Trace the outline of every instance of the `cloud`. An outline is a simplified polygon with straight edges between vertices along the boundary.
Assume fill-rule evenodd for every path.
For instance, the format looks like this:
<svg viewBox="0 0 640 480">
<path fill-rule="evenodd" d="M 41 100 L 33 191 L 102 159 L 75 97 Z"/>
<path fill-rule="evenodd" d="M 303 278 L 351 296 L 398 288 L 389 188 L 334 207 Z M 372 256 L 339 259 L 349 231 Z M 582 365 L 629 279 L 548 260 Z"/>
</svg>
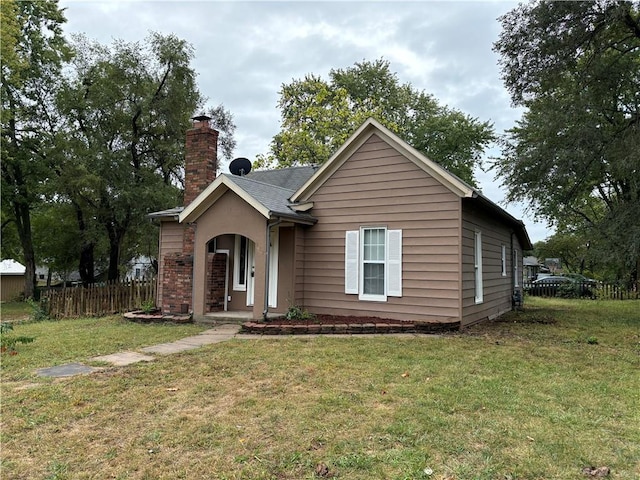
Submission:
<svg viewBox="0 0 640 480">
<path fill-rule="evenodd" d="M 346 68 L 362 60 L 388 59 L 400 80 L 434 95 L 440 102 L 483 120 L 492 120 L 499 132 L 510 127 L 522 112 L 511 109 L 509 97 L 502 84 L 496 55 L 491 49 L 500 32 L 497 17 L 515 7 L 517 3 L 500 1 L 336 2 L 112 1 L 83 1 L 61 0 L 68 22 L 64 29 L 68 34 L 81 32 L 102 43 L 110 43 L 116 38 L 131 41 L 141 40 L 151 31 L 174 34 L 192 44 L 195 52 L 193 66 L 198 74 L 199 89 L 212 106 L 221 103 L 233 113 L 236 124 L 237 155 L 252 158 L 267 151 L 272 138 L 279 130 L 278 92 L 283 84 L 311 73 L 327 78 L 331 68 Z M 501 202 L 506 195 L 491 174 L 477 173 L 484 192 L 494 201 Z M 547 236 L 546 226 L 543 230 L 524 214 L 522 204 L 507 207 L 517 217 L 524 216 L 534 241 Z"/>
</svg>

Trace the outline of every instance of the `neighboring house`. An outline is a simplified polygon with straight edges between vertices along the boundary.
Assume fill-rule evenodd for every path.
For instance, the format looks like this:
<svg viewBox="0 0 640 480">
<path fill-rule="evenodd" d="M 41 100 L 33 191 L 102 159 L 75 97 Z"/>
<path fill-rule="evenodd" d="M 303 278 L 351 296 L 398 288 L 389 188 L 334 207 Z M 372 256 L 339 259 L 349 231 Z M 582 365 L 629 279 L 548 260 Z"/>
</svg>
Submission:
<svg viewBox="0 0 640 480">
<path fill-rule="evenodd" d="M 14 300 L 18 298 L 24 293 L 26 267 L 14 260 L 10 259 L 5 259 L 0 262 L 0 300 L 4 302 Z"/>
<path fill-rule="evenodd" d="M 151 278 L 155 276 L 154 260 L 152 258 L 142 255 L 140 255 L 132 259 L 128 264 L 128 268 L 125 274 L 125 279 L 134 279 L 138 280 Z"/>
<path fill-rule="evenodd" d="M 524 272 L 524 279 L 527 281 L 532 281 L 537 278 L 539 273 L 550 271 L 545 266 L 540 264 L 538 260 L 535 256 L 527 256 L 523 258 Z"/>
<path fill-rule="evenodd" d="M 533 248 L 523 224 L 480 193 L 423 155 L 373 119 L 367 120 L 323 166 L 252 172 L 245 176 L 226 175 L 215 176 L 217 132 L 209 127 L 207 117 L 197 117 L 194 128 L 187 132 L 185 179 L 185 206 L 150 214 L 160 221 L 159 270 L 159 304 L 165 313 L 192 312 L 196 320 L 213 311 L 248 311 L 254 319 L 264 318 L 269 313 L 283 313 L 294 304 L 314 313 L 424 321 L 465 326 L 512 310 L 513 294 L 522 287 L 522 250 Z"/>
</svg>

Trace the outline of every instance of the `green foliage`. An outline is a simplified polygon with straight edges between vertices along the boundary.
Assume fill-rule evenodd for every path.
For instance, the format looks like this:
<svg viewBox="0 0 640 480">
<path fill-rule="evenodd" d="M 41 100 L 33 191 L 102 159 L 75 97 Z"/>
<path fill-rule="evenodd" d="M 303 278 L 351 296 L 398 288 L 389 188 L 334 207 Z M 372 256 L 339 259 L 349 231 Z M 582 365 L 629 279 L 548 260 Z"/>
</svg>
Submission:
<svg viewBox="0 0 640 480">
<path fill-rule="evenodd" d="M 2 178 L 1 190 L 2 200 L 3 233 L 8 220 L 15 229 L 22 251 L 20 257 L 26 266 L 25 283 L 25 297 L 33 296 L 35 285 L 35 254 L 32 238 L 31 213 L 34 206 L 42 201 L 42 189 L 52 167 L 51 161 L 55 146 L 52 138 L 58 126 L 59 118 L 53 106 L 54 95 L 58 88 L 63 65 L 70 59 L 71 52 L 62 33 L 62 25 L 65 21 L 63 13 L 55 0 L 14 1 L 9 0 L 0 2 L 2 19 L 1 112 L 2 133 L 0 149 Z"/>
<path fill-rule="evenodd" d="M 50 320 L 47 304 L 45 299 L 38 302 L 30 298 L 25 301 L 29 305 L 30 311 L 29 319 L 33 322 L 39 322 L 47 320 Z"/>
<path fill-rule="evenodd" d="M 281 131 L 273 138 L 269 154 L 260 156 L 253 167 L 259 168 L 324 163 L 368 117 L 375 118 L 428 157 L 442 165 L 470 184 L 475 184 L 473 176 L 474 167 L 480 164 L 482 152 L 494 139 L 492 127 L 489 122 L 481 122 L 461 112 L 441 105 L 429 94 L 415 89 L 408 83 L 401 83 L 396 74 L 392 72 L 388 61 L 381 59 L 372 62 L 364 61 L 349 68 L 330 70 L 328 82 L 318 76 L 311 74 L 282 86 L 278 105 L 282 115 Z"/>
<path fill-rule="evenodd" d="M 34 337 L 24 336 L 16 336 L 12 334 L 14 328 L 12 324 L 7 322 L 0 322 L 0 352 L 15 355 L 17 352 L 16 346 L 19 344 L 25 344 L 32 343 L 35 339 Z"/>
<path fill-rule="evenodd" d="M 147 300 L 143 301 L 141 305 L 141 309 L 145 314 L 149 314 L 153 312 L 156 309 L 155 302 L 152 298 Z"/>
<path fill-rule="evenodd" d="M 288 320 L 313 320 L 316 316 L 299 306 L 295 305 L 290 305 L 284 317 Z"/>
<path fill-rule="evenodd" d="M 637 277 L 640 254 L 640 224 L 637 220 L 640 202 L 640 107 L 638 100 L 640 61 L 640 2 L 606 0 L 599 2 L 537 2 L 521 4 L 501 18 L 503 31 L 494 49 L 500 54 L 504 80 L 515 105 L 526 109 L 521 120 L 502 139 L 502 155 L 493 165 L 509 190 L 508 201 L 528 201 L 535 214 L 564 229 L 578 232 L 590 241 L 593 258 L 603 265 L 609 265 L 619 278 Z"/>
</svg>

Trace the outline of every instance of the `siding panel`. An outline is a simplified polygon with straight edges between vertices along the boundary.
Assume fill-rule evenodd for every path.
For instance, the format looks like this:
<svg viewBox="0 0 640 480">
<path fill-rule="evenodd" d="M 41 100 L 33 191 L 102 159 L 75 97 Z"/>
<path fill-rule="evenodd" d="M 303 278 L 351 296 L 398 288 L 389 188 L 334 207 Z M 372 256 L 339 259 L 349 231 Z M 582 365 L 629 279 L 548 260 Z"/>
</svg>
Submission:
<svg viewBox="0 0 640 480">
<path fill-rule="evenodd" d="M 361 146 L 309 199 L 314 202 L 313 214 L 318 220 L 317 224 L 305 231 L 304 246 L 304 306 L 313 312 L 340 315 L 371 315 L 402 320 L 456 321 L 460 319 L 459 241 L 461 204 L 458 197 L 391 147 L 374 135 Z M 345 231 L 356 230 L 363 226 L 384 226 L 390 229 L 401 229 L 403 238 L 403 286 L 402 297 L 389 297 L 387 302 L 374 302 L 360 301 L 358 295 L 344 294 L 344 269 Z"/>
<path fill-rule="evenodd" d="M 513 270 L 511 254 L 512 246 L 511 230 L 491 216 L 474 206 L 463 202 L 462 256 L 463 260 L 462 289 L 463 313 L 462 326 L 467 325 L 493 317 L 512 309 L 511 297 L 513 290 Z M 473 239 L 475 230 L 482 231 L 483 249 L 483 284 L 484 296 L 482 304 L 474 304 L 474 281 L 473 264 L 474 252 Z M 506 262 L 507 275 L 502 277 L 501 260 L 502 245 L 506 246 L 507 255 Z M 513 247 L 518 250 L 518 258 L 522 258 L 521 250 L 517 238 L 513 234 Z"/>
</svg>

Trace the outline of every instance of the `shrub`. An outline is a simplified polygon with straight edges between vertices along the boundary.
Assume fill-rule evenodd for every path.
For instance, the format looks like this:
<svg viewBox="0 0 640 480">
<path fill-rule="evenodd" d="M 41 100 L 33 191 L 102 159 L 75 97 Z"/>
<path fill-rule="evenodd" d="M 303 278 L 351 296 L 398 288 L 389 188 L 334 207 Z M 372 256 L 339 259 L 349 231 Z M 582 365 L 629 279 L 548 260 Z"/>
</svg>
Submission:
<svg viewBox="0 0 640 480">
<path fill-rule="evenodd" d="M 300 307 L 296 305 L 293 305 L 288 308 L 286 315 L 285 313 L 285 318 L 288 320 L 311 320 L 315 318 L 315 315 Z"/>
</svg>

